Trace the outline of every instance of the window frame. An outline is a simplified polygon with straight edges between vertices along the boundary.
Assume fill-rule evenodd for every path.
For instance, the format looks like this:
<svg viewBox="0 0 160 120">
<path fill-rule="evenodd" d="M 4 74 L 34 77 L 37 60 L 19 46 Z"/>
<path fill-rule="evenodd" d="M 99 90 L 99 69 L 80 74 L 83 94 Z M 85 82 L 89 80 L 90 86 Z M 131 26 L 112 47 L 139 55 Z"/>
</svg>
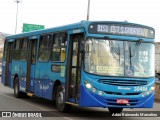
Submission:
<svg viewBox="0 0 160 120">
<path fill-rule="evenodd" d="M 12 60 L 16 61 L 20 61 L 21 53 L 20 44 L 21 46 L 21 38 L 17 38 L 16 40 L 15 38 L 13 49 L 13 53 Z M 17 57 L 18 56 L 19 57 L 15 58 L 15 53 Z M 17 44 L 17 41 L 19 41 L 19 44 Z M 16 46 L 19 45 L 18 47 Z"/>
<path fill-rule="evenodd" d="M 68 39 L 68 35 L 67 32 L 63 31 L 65 32 L 62 32 L 54 33 L 53 38 L 54 36 L 51 48 L 51 58 L 50 56 L 51 62 L 65 63 L 64 62 L 66 61 L 66 57 L 67 45 L 68 41 L 67 43 Z M 53 60 L 53 54 L 56 52 L 52 50 L 54 49 L 60 49 L 59 60 Z M 56 40 L 56 39 L 57 36 L 60 37 L 58 38 L 57 39 L 60 39 L 61 36 L 62 38 L 64 36 L 64 38 L 63 38 L 62 39 L 58 45 L 59 46 L 54 46 L 54 44 Z M 61 57 L 60 59 L 62 52 L 63 47 L 65 50 L 65 57 L 63 61 L 61 61 Z"/>
<path fill-rule="evenodd" d="M 19 61 L 27 61 L 28 59 L 28 57 L 29 53 L 28 55 L 29 50 L 29 46 L 30 42 L 29 43 L 29 38 L 25 37 L 27 38 L 21 38 L 20 51 L 20 56 Z M 22 53 L 25 53 L 23 52 L 27 52 L 26 57 L 25 55 L 26 59 L 23 59 L 22 57 Z M 23 48 L 24 41 L 27 41 L 27 45 L 26 48 Z M 23 55 L 23 57 L 24 57 L 24 56 Z"/>
<path fill-rule="evenodd" d="M 51 51 L 51 47 L 53 40 L 53 33 L 48 33 L 40 35 L 38 49 L 38 61 L 41 62 L 49 62 L 50 61 Z M 48 58 L 47 60 L 42 60 L 44 59 L 40 60 L 40 51 L 43 50 L 44 50 L 48 53 L 49 53 Z M 46 45 L 43 49 L 41 46 L 41 40 L 42 40 L 42 44 L 43 44 L 45 40 L 45 36 L 48 36 L 46 35 L 51 35 L 51 37 L 48 41 L 47 39 L 47 47 Z M 50 45 L 49 43 L 50 41 Z M 41 39 L 41 38 L 42 38 L 43 39 Z M 47 52 L 47 51 L 48 51 L 49 52 Z"/>
</svg>

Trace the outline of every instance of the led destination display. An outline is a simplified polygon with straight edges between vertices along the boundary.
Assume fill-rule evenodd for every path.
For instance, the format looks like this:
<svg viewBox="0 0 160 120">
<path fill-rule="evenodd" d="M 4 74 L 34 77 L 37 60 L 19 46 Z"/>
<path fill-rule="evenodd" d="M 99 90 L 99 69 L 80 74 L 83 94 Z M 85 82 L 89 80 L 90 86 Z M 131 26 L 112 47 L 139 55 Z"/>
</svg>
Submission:
<svg viewBox="0 0 160 120">
<path fill-rule="evenodd" d="M 95 24 L 91 24 L 89 27 L 89 33 L 96 34 L 113 34 L 117 35 L 132 36 L 141 37 L 150 38 L 154 38 L 155 34 L 154 29 L 149 27 L 139 26 L 132 24 L 109 24 L 93 23 Z"/>
</svg>

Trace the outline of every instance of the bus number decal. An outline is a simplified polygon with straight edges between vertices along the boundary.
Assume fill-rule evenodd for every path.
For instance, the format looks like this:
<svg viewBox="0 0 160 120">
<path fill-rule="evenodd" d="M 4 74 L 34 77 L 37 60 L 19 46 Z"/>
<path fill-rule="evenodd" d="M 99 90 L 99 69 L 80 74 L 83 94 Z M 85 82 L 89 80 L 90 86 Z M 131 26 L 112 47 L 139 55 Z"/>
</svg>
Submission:
<svg viewBox="0 0 160 120">
<path fill-rule="evenodd" d="M 142 92 L 143 90 L 143 92 L 148 90 L 148 88 L 146 87 L 134 87 L 134 91 L 137 92 Z"/>
</svg>

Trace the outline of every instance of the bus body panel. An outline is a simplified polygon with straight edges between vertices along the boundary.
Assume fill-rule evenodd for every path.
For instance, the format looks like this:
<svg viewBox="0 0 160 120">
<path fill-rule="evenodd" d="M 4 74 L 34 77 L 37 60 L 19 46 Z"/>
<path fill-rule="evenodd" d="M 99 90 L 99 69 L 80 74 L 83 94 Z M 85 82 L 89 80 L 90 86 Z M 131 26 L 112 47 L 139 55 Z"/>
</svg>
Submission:
<svg viewBox="0 0 160 120">
<path fill-rule="evenodd" d="M 63 67 L 64 66 L 60 64 L 59 67 L 60 67 L 60 71 L 58 72 L 54 72 L 50 69 L 52 69 L 52 65 L 57 65 L 58 67 L 58 63 L 44 62 L 37 62 L 36 65 L 35 72 L 36 70 L 35 75 L 35 79 L 36 79 L 34 83 L 34 94 L 37 96 L 49 99 L 52 99 L 53 95 L 53 93 L 52 95 L 54 83 L 56 80 L 60 80 L 62 84 L 63 84 L 65 80 L 64 77 L 64 72 L 65 74 Z"/>
<path fill-rule="evenodd" d="M 9 86 L 12 88 L 13 83 L 11 75 L 12 65 L 12 63 L 9 63 L 9 67 L 8 76 Z"/>
<path fill-rule="evenodd" d="M 31 65 L 31 69 L 30 74 L 31 72 L 30 77 L 30 89 L 29 87 L 30 92 L 34 93 L 32 92 L 34 92 L 34 88 L 35 74 L 35 64 L 33 64 Z"/>
<path fill-rule="evenodd" d="M 49 79 L 45 79 L 47 80 L 43 80 L 43 98 L 49 99 L 52 100 L 53 84 L 53 81 Z"/>
<path fill-rule="evenodd" d="M 40 97 L 42 97 L 42 85 L 43 81 L 40 79 L 35 79 L 34 86 L 34 95 Z"/>
<path fill-rule="evenodd" d="M 44 86 L 44 81 L 48 79 L 49 78 L 48 73 L 48 63 L 44 62 L 45 63 L 41 62 L 37 62 L 36 64 L 35 73 L 35 79 L 36 77 L 35 86 L 36 86 L 34 90 L 34 94 L 40 97 L 43 97 L 43 92 L 44 88 L 43 90 Z"/>
</svg>

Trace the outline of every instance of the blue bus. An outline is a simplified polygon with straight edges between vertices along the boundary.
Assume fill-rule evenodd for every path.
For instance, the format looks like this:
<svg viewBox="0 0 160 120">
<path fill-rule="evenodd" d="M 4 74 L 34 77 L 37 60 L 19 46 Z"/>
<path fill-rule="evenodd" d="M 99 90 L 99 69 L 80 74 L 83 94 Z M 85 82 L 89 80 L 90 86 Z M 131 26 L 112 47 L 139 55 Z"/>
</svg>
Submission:
<svg viewBox="0 0 160 120">
<path fill-rule="evenodd" d="M 56 101 L 56 106 L 58 110 L 63 112 L 69 110 L 71 105 L 77 105 L 81 107 L 100 107 L 107 108 L 112 113 L 118 113 L 122 112 L 123 108 L 152 108 L 154 100 L 154 81 L 155 83 L 154 53 L 155 49 L 154 44 L 155 32 L 154 28 L 143 25 L 126 22 L 102 21 L 81 21 L 81 22 L 73 24 L 25 33 L 8 36 L 5 39 L 5 43 L 2 64 L 2 83 L 4 86 L 8 86 L 14 89 L 14 96 L 18 98 L 26 96 L 36 96 Z"/>
</svg>

